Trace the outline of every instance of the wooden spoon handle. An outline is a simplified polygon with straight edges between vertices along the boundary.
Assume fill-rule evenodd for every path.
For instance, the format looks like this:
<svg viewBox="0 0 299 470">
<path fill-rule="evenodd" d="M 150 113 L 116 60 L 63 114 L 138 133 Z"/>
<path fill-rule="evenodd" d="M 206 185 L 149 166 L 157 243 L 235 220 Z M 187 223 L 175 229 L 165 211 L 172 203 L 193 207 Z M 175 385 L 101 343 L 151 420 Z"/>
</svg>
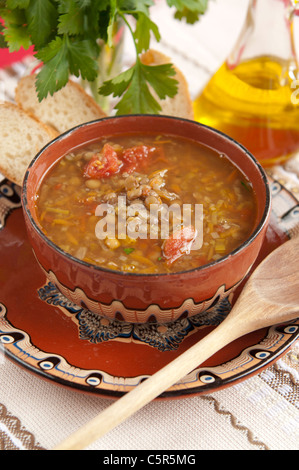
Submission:
<svg viewBox="0 0 299 470">
<path fill-rule="evenodd" d="M 53 450 L 78 450 L 83 449 L 124 421 L 144 406 L 181 379 L 226 345 L 238 337 L 228 317 L 224 322 L 200 341 L 179 356 L 174 360 L 111 405 L 89 422 L 54 448 Z"/>
</svg>

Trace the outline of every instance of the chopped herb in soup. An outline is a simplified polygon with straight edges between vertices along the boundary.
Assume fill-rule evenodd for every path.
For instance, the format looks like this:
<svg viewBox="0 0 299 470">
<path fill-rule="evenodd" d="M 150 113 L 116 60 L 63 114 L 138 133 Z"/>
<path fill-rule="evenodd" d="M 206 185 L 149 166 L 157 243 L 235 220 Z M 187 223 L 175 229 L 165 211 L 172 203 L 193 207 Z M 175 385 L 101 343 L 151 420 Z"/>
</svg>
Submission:
<svg viewBox="0 0 299 470">
<path fill-rule="evenodd" d="M 40 224 L 46 236 L 62 249 L 79 259 L 105 268 L 132 273 L 164 273 L 190 270 L 220 259 L 238 247 L 250 236 L 256 220 L 256 207 L 255 196 L 250 183 L 240 171 L 226 157 L 193 141 L 168 135 L 134 134 L 103 139 L 92 143 L 65 156 L 48 172 L 41 185 L 36 203 L 36 208 Z"/>
</svg>

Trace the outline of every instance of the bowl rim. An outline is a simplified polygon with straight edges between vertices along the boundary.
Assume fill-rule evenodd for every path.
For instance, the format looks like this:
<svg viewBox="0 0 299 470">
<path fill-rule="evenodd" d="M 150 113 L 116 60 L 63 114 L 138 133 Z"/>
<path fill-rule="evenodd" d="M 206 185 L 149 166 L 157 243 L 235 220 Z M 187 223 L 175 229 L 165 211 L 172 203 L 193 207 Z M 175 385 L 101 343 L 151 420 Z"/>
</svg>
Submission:
<svg viewBox="0 0 299 470">
<path fill-rule="evenodd" d="M 61 255 L 76 263 L 94 271 L 112 274 L 116 276 L 120 276 L 136 278 L 157 278 L 178 276 L 192 274 L 199 271 L 202 272 L 224 263 L 229 259 L 237 255 L 254 241 L 262 230 L 270 216 L 271 210 L 271 192 L 268 178 L 262 166 L 249 150 L 230 136 L 210 126 L 188 119 L 175 116 L 144 114 L 132 114 L 128 115 L 124 115 L 108 116 L 83 123 L 76 126 L 64 132 L 53 139 L 44 146 L 35 156 L 31 161 L 27 168 L 23 181 L 21 197 L 22 207 L 26 214 L 33 228 L 44 241 L 44 242 Z M 32 168 L 44 151 L 60 140 L 66 139 L 79 129 L 83 127 L 87 127 L 107 120 L 135 118 L 142 118 L 144 117 L 156 119 L 161 118 L 171 120 L 186 122 L 208 130 L 224 138 L 241 149 L 257 168 L 265 187 L 265 208 L 258 224 L 255 229 L 245 241 L 231 252 L 219 259 L 198 267 L 187 270 L 181 271 L 162 273 L 134 273 L 115 270 L 99 266 L 79 259 L 62 249 L 48 238 L 36 223 L 28 206 L 27 192 L 28 188 L 28 179 Z M 57 160 L 64 157 L 60 155 Z"/>
</svg>

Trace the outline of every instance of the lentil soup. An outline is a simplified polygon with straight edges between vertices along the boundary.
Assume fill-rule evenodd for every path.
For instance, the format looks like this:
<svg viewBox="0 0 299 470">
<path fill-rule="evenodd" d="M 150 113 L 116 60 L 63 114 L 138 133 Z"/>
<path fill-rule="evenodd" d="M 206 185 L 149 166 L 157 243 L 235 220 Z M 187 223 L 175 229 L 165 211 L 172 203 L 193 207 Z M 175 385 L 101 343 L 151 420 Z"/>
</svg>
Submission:
<svg viewBox="0 0 299 470">
<path fill-rule="evenodd" d="M 36 200 L 36 209 L 39 222 L 46 236 L 59 247 L 79 259 L 105 268 L 129 273 L 158 274 L 190 270 L 220 259 L 239 247 L 252 233 L 256 220 L 256 198 L 250 182 L 226 156 L 190 140 L 169 135 L 154 135 L 149 133 L 126 135 L 103 139 L 80 148 L 64 156 L 49 171 L 42 182 Z"/>
</svg>

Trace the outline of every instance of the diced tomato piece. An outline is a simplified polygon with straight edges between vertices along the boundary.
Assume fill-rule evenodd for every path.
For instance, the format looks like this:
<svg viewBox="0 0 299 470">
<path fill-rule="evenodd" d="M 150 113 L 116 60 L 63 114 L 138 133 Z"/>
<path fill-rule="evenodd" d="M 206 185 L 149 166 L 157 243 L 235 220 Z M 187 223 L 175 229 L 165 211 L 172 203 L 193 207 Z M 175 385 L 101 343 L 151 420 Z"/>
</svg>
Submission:
<svg viewBox="0 0 299 470">
<path fill-rule="evenodd" d="M 163 248 L 163 254 L 166 259 L 168 264 L 171 264 L 183 255 L 189 253 L 192 245 L 196 237 L 197 233 L 194 227 L 188 226 L 189 227 L 184 227 L 171 235 L 168 239 L 165 240 Z"/>
<path fill-rule="evenodd" d="M 134 171 L 150 154 L 156 151 L 156 149 L 157 148 L 144 145 L 139 145 L 141 146 L 135 146 L 127 149 L 123 151 L 122 157 L 121 157 L 124 163 L 124 166 L 122 170 L 123 171 L 130 173 Z"/>
<path fill-rule="evenodd" d="M 102 152 L 103 154 L 100 160 L 97 154 L 89 161 L 84 170 L 84 176 L 89 178 L 96 179 L 105 178 L 115 174 L 119 172 L 122 165 L 121 161 L 118 157 L 118 155 L 111 145 L 105 144 Z"/>
</svg>

